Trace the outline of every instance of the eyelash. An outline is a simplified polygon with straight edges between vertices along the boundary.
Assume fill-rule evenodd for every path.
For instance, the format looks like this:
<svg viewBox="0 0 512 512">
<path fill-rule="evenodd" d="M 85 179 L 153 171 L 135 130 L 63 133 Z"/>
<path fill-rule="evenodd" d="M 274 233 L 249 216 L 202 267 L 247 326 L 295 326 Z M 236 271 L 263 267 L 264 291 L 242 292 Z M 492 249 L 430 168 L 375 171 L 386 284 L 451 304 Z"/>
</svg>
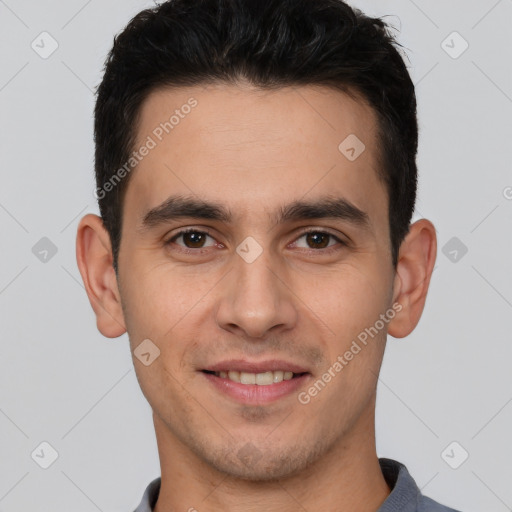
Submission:
<svg viewBox="0 0 512 512">
<path fill-rule="evenodd" d="M 298 235 L 297 239 L 309 234 L 320 234 L 328 236 L 336 240 L 342 247 L 333 246 L 323 249 L 304 249 L 303 252 L 312 253 L 318 253 L 329 254 L 333 252 L 338 251 L 347 246 L 348 244 L 330 232 L 317 229 L 309 229 L 302 232 Z M 214 239 L 214 237 L 208 230 L 202 229 L 201 230 L 194 228 L 188 228 L 180 231 L 164 242 L 166 246 L 169 245 L 181 236 L 188 233 L 197 233 L 203 235 L 207 235 Z M 203 252 L 209 248 L 198 248 L 194 249 L 178 246 L 180 252 L 187 254 L 197 254 Z"/>
</svg>

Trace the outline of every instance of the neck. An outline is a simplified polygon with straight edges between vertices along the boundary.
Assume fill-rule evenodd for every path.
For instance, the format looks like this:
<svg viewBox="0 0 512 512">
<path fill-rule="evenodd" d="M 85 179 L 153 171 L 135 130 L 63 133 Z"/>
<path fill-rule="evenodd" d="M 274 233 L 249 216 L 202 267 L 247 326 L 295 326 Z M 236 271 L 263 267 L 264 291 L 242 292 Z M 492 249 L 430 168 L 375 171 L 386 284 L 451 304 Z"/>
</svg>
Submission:
<svg viewBox="0 0 512 512">
<path fill-rule="evenodd" d="M 219 472 L 196 456 L 172 434 L 159 417 L 154 414 L 154 419 L 161 466 L 161 486 L 155 512 L 184 511 L 235 512 L 250 512 L 263 509 L 269 512 L 295 512 L 299 509 L 311 511 L 320 510 L 329 510 L 357 512 L 376 512 L 391 492 L 381 472 L 375 446 L 374 409 L 370 407 L 349 432 L 344 435 L 329 452 L 321 456 L 304 471 L 289 477 L 271 481 L 247 481 Z"/>
</svg>

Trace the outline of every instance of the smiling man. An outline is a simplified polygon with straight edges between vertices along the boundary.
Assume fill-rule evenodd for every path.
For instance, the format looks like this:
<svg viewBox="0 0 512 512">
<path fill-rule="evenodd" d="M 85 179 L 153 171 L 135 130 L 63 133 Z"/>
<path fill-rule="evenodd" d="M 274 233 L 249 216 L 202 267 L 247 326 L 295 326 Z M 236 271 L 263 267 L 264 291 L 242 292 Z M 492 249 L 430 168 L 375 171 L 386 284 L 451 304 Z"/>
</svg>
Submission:
<svg viewBox="0 0 512 512">
<path fill-rule="evenodd" d="M 421 494 L 403 463 L 377 457 L 374 426 L 377 381 L 388 334 L 401 339 L 416 327 L 423 310 L 436 255 L 435 228 L 426 218 L 411 224 L 416 194 L 417 119 L 414 86 L 384 22 L 367 17 L 338 0 L 175 0 L 139 13 L 116 39 L 99 88 L 95 114 L 96 178 L 101 217 L 90 214 L 81 219 L 77 236 L 77 261 L 101 334 L 113 338 L 128 332 L 137 379 L 152 409 L 162 474 L 149 485 L 136 512 L 201 511 L 450 511 Z"/>
</svg>

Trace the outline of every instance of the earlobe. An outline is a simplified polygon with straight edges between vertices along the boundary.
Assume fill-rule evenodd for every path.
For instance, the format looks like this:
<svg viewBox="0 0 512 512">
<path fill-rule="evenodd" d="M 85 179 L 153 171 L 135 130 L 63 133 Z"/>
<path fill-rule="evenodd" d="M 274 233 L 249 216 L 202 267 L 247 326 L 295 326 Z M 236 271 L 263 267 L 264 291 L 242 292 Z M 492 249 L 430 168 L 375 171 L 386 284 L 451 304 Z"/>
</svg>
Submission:
<svg viewBox="0 0 512 512">
<path fill-rule="evenodd" d="M 409 232 L 401 244 L 394 283 L 394 302 L 399 303 L 402 307 L 401 311 L 390 322 L 388 326 L 388 334 L 397 338 L 401 338 L 410 334 L 419 322 L 424 308 L 431 277 L 436 259 L 437 247 L 436 230 L 432 223 L 426 219 L 420 219 L 410 226 Z"/>
<path fill-rule="evenodd" d="M 96 215 L 89 214 L 82 218 L 77 230 L 76 249 L 77 262 L 89 300 L 96 316 L 98 329 L 105 337 L 114 338 L 120 336 L 126 332 L 116 275 L 113 266 L 113 259 L 109 235 L 104 226 L 101 218 Z"/>
</svg>

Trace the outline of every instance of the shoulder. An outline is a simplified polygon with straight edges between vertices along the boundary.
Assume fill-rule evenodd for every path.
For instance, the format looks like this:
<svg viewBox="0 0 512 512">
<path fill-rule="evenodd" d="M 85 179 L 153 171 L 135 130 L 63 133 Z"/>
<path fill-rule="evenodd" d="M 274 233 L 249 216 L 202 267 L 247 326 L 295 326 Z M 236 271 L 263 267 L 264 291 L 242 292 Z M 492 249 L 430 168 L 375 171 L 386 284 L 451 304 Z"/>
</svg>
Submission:
<svg viewBox="0 0 512 512">
<path fill-rule="evenodd" d="M 379 461 L 383 475 L 391 490 L 391 493 L 382 505 L 378 512 L 462 512 L 441 504 L 422 494 L 415 481 L 404 464 L 392 459 L 380 458 Z"/>
<path fill-rule="evenodd" d="M 443 505 L 435 501 L 428 497 L 422 496 L 418 509 L 418 512 L 462 512 Z"/>
<path fill-rule="evenodd" d="M 145 490 L 144 494 L 140 503 L 134 511 L 135 512 L 152 512 L 157 500 L 159 494 L 161 482 L 161 476 L 151 481 Z"/>
</svg>

